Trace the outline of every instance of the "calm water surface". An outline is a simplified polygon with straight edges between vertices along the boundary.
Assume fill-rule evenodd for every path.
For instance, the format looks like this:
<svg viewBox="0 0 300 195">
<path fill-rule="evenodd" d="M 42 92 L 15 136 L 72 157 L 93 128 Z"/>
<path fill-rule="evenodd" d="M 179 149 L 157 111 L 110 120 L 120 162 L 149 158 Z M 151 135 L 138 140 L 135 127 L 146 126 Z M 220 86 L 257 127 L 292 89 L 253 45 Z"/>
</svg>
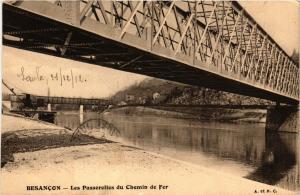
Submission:
<svg viewBox="0 0 300 195">
<path fill-rule="evenodd" d="M 235 124 L 215 122 L 205 122 L 188 119 L 181 119 L 167 118 L 159 116 L 128 116 L 124 115 L 87 113 L 80 117 L 78 113 L 58 113 L 56 120 L 56 124 L 70 128 L 75 130 L 78 126 L 85 131 L 87 130 L 97 132 L 100 128 L 103 135 L 114 141 L 162 154 L 178 159 L 249 179 L 273 185 L 276 185 L 294 191 L 300 191 L 300 138 L 299 134 L 287 133 L 265 134 L 264 128 L 264 124 Z"/>
</svg>

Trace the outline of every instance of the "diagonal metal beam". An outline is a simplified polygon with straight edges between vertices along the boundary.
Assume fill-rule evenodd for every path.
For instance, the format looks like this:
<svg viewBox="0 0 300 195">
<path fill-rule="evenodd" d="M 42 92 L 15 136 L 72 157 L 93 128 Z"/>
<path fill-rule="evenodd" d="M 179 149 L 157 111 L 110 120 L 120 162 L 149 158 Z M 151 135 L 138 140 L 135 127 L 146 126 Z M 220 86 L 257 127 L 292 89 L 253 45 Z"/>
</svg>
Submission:
<svg viewBox="0 0 300 195">
<path fill-rule="evenodd" d="M 102 1 L 98 0 L 97 1 L 97 3 L 99 7 L 103 17 L 106 24 L 110 24 L 110 22 L 108 18 L 104 7 L 102 3 Z"/>
<path fill-rule="evenodd" d="M 285 65 L 284 72 L 283 71 L 279 82 L 279 90 L 281 91 L 283 90 L 286 78 L 286 75 L 288 71 L 290 71 L 291 68 L 293 68 L 292 63 L 293 65 L 292 61 L 289 60 L 287 56 L 286 59 L 287 57 Z"/>
<path fill-rule="evenodd" d="M 90 1 L 88 1 L 86 5 L 83 9 L 82 12 L 81 12 L 79 17 L 80 21 L 81 22 L 82 22 L 86 14 L 89 10 L 93 4 L 94 2 L 94 0 Z"/>
<path fill-rule="evenodd" d="M 291 94 L 295 96 L 297 96 L 297 95 L 299 92 L 299 75 L 300 77 L 299 73 L 299 69 L 297 69 L 294 65 L 293 68 L 294 71 L 292 72 L 294 73 L 293 76 L 294 80 L 294 84 L 292 86 L 292 90 Z"/>
<path fill-rule="evenodd" d="M 160 33 L 160 32 L 164 25 L 168 17 L 168 16 L 171 12 L 171 10 L 172 10 L 175 3 L 175 0 L 173 0 L 163 20 L 161 23 L 157 32 L 153 39 L 152 44 L 153 45 L 154 45 Z"/>
<path fill-rule="evenodd" d="M 234 71 L 235 67 L 235 63 L 237 59 L 239 53 L 240 55 L 241 51 L 241 47 L 243 40 L 242 42 L 242 38 L 241 37 L 237 48 L 235 54 L 232 66 L 230 70 L 230 72 Z M 241 34 L 243 34 L 245 32 L 247 24 L 247 22 L 243 23 L 242 22 L 242 26 L 243 30 Z"/>
<path fill-rule="evenodd" d="M 140 55 L 142 56 L 139 56 L 122 65 L 121 64 L 120 68 L 123 68 L 135 62 L 144 56 L 145 55 Z"/>
<path fill-rule="evenodd" d="M 262 73 L 265 72 L 265 69 L 268 64 L 268 54 L 269 56 L 268 52 L 269 54 L 268 50 L 271 45 L 270 41 L 267 39 L 266 44 L 267 44 L 265 48 L 264 54 L 265 54 L 263 58 L 264 58 L 263 65 L 262 63 L 261 68 L 258 78 L 258 82 L 261 83 L 263 81 L 262 78 Z"/>
<path fill-rule="evenodd" d="M 258 44 L 257 40 L 258 42 L 257 36 L 261 36 L 258 34 L 257 34 L 254 44 L 256 48 L 256 53 L 254 53 L 253 51 L 252 56 L 248 70 L 246 75 L 245 76 L 246 78 L 251 76 L 250 72 L 251 74 L 253 71 L 251 72 L 253 65 L 254 58 L 257 56 L 257 52 L 258 48 L 257 50 L 258 47 L 255 45 L 258 45 L 257 42 Z M 262 50 L 263 46 L 263 45 L 259 48 Z M 258 60 L 259 60 L 261 56 L 260 54 Z M 256 71 L 256 67 L 254 67 L 255 72 Z M 264 36 L 264 40 L 265 42 L 265 38 Z"/>
<path fill-rule="evenodd" d="M 268 80 L 269 86 L 273 80 L 273 85 L 276 83 L 274 82 L 278 83 L 280 78 L 280 76 L 282 72 L 285 68 L 286 64 L 284 60 L 282 63 L 284 64 L 280 64 L 281 60 L 284 56 L 282 55 L 282 51 L 277 50 L 278 54 L 276 60 L 277 63 L 275 65 L 275 69 L 274 71 L 274 66 L 272 66 L 272 69 L 270 74 L 269 81 Z"/>
<path fill-rule="evenodd" d="M 156 15 L 158 25 L 160 25 L 161 24 L 158 11 L 157 10 L 154 5 L 153 7 L 153 14 L 155 14 L 155 17 Z M 168 45 L 165 34 L 164 28 L 163 27 L 161 31 L 162 35 L 162 38 L 166 48 L 167 46 L 168 48 Z M 153 28 L 156 28 L 154 26 L 153 24 Z"/>
<path fill-rule="evenodd" d="M 137 12 L 139 8 L 142 4 L 144 2 L 140 1 L 139 1 L 133 11 L 132 11 L 130 16 L 126 23 L 122 29 L 121 33 L 119 37 L 119 39 L 121 39 L 125 33 L 132 20 Z"/>
<path fill-rule="evenodd" d="M 180 39 L 177 47 L 173 55 L 173 56 L 177 56 L 176 55 L 178 52 L 181 46 L 181 44 L 183 40 L 186 35 L 188 29 L 194 16 L 194 14 L 191 14 L 183 31 L 182 35 Z"/>
<path fill-rule="evenodd" d="M 72 36 L 72 32 L 69 32 L 65 41 L 64 45 L 61 50 L 61 56 L 64 56 L 67 50 L 67 47 L 65 46 L 68 46 L 70 42 Z"/>
<path fill-rule="evenodd" d="M 248 40 L 247 46 L 246 47 L 246 51 L 245 51 L 243 60 L 241 66 L 241 68 L 240 71 L 241 69 L 240 74 L 243 70 L 244 72 L 245 59 L 246 61 L 248 49 L 250 45 L 251 39 L 255 30 L 257 29 L 257 26 L 256 25 L 252 28 L 250 36 Z"/>
<path fill-rule="evenodd" d="M 295 80 L 292 93 L 295 97 L 299 97 L 299 80 L 300 76 L 299 72 L 299 68 L 295 67 L 294 68 L 294 76 Z"/>
<path fill-rule="evenodd" d="M 137 16 L 136 15 L 135 13 L 133 19 L 134 19 L 137 30 L 140 37 L 142 36 L 142 31 L 141 31 Z M 132 1 L 128 1 L 130 9 L 131 9 L 131 12 L 133 10 L 133 6 Z"/>
<path fill-rule="evenodd" d="M 272 47 L 271 52 L 268 58 L 268 64 L 266 68 L 265 74 L 265 78 L 263 78 L 263 84 L 265 85 L 267 80 L 267 76 L 269 71 L 270 66 L 272 63 L 273 58 L 272 57 L 274 54 L 274 50 L 275 46 L 272 42 Z M 261 73 L 262 75 L 262 72 Z"/>
<path fill-rule="evenodd" d="M 164 27 L 166 28 L 166 32 L 168 36 L 170 43 L 169 45 L 171 45 L 173 50 L 175 50 L 175 47 L 173 42 L 176 40 L 174 38 L 176 34 L 175 32 L 174 34 L 174 37 L 171 37 L 170 29 L 168 23 L 167 25 L 167 21 L 166 21 L 164 26 L 161 31 L 162 32 L 162 36 L 165 36 L 164 33 L 165 35 L 164 31 Z M 161 9 L 161 13 L 163 17 L 165 17 L 163 9 Z M 173 10 L 177 9 L 176 8 L 176 6 L 172 7 L 174 8 Z M 158 23 L 160 26 L 160 23 L 158 19 Z M 174 30 L 175 31 L 176 33 L 176 30 Z M 155 10 L 156 12 L 156 9 Z"/>
<path fill-rule="evenodd" d="M 223 18 L 221 25 L 220 25 L 218 30 L 219 30 L 215 45 L 214 46 L 213 50 L 210 57 L 208 61 L 209 61 L 209 65 L 212 61 L 212 57 L 213 58 L 219 44 L 221 35 L 222 35 L 223 31 L 223 29 L 225 21 L 226 20 L 229 13 L 229 11 L 231 8 L 232 7 L 228 7 L 226 10 L 225 15 Z M 220 66 L 222 67 L 222 63 Z"/>
<path fill-rule="evenodd" d="M 240 13 L 239 11 L 238 16 L 232 29 L 232 31 L 231 31 L 229 40 L 225 49 L 224 58 L 223 56 L 222 64 L 226 65 L 223 63 L 225 63 L 226 57 L 229 51 L 229 47 L 230 47 L 232 43 L 232 39 L 234 34 L 236 30 L 236 27 L 238 23 L 241 16 L 241 11 Z"/>
<path fill-rule="evenodd" d="M 204 38 L 207 32 L 211 22 L 214 12 L 216 11 L 218 2 L 215 2 L 213 9 L 211 12 L 211 13 L 207 21 L 207 23 L 201 37 L 197 47 L 196 50 L 196 52 L 198 52 L 200 48 Z"/>
<path fill-rule="evenodd" d="M 292 70 L 293 66 L 291 64 L 290 68 L 285 76 L 284 87 L 283 91 L 284 93 L 288 93 L 288 91 L 290 84 L 289 86 L 290 83 Z"/>
<path fill-rule="evenodd" d="M 258 66 L 262 56 L 264 49 L 263 49 L 265 46 L 265 42 L 267 37 L 265 35 L 262 43 L 262 44 L 260 48 L 261 51 L 260 51 L 258 59 L 255 65 L 254 77 L 252 78 L 255 78 L 256 73 L 257 75 Z"/>
</svg>

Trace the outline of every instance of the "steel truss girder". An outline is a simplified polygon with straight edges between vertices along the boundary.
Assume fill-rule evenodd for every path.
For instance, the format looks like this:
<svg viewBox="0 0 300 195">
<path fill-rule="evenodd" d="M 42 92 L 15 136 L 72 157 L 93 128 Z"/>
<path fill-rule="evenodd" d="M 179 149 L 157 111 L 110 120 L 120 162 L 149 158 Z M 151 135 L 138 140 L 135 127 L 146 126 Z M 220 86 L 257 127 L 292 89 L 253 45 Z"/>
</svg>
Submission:
<svg viewBox="0 0 300 195">
<path fill-rule="evenodd" d="M 133 36 L 140 40 L 144 40 L 146 43 L 142 49 L 154 54 L 156 49 L 160 48 L 168 54 L 162 55 L 175 61 L 181 61 L 182 58 L 187 59 L 188 64 L 201 68 L 198 64 L 205 63 L 213 72 L 224 76 L 229 75 L 241 82 L 245 82 L 256 87 L 271 91 L 277 94 L 299 100 L 299 65 L 296 65 L 286 53 L 254 20 L 236 1 L 153 1 L 149 2 L 145 1 L 118 1 L 82 0 L 80 1 L 71 1 L 67 3 L 56 1 L 54 6 L 60 6 L 64 8 L 65 15 L 72 17 L 66 21 L 75 27 L 85 28 L 86 23 L 93 20 L 94 24 L 98 23 L 105 27 L 115 29 L 116 36 L 112 34 L 110 39 L 124 43 L 127 41 L 128 37 Z M 4 32 L 4 40 L 6 35 L 10 35 L 20 37 L 24 34 L 41 33 L 49 30 L 48 34 L 57 30 L 44 28 L 40 30 L 31 29 L 30 31 L 22 30 L 10 31 Z M 72 49 L 70 42 L 72 31 L 66 39 L 61 49 L 61 55 L 68 55 L 68 51 Z M 20 2 L 18 6 L 22 7 L 27 2 Z M 124 68 L 128 64 L 123 64 Z M 39 43 L 38 47 L 42 47 Z"/>
</svg>

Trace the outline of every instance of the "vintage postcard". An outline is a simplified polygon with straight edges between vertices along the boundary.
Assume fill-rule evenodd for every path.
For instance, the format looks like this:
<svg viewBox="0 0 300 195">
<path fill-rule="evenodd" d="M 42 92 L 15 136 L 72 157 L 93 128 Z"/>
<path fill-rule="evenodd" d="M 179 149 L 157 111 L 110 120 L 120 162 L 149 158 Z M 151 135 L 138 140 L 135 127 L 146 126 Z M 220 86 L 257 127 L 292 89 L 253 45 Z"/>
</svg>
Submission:
<svg viewBox="0 0 300 195">
<path fill-rule="evenodd" d="M 46 194 L 66 195 L 83 194 L 146 195 L 150 194 L 185 195 L 256 195 L 261 194 L 300 195 L 299 67 L 300 1 L 177 1 L 69 0 L 8 0 L 2 2 L 2 66 L 1 165 L 1 195 Z"/>
</svg>

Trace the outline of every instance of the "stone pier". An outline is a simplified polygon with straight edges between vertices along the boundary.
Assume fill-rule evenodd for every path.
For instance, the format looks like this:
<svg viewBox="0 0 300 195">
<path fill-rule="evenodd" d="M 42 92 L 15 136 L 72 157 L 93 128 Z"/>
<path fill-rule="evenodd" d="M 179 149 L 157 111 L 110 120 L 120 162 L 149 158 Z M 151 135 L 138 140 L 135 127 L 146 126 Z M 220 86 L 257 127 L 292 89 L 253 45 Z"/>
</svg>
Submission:
<svg viewBox="0 0 300 195">
<path fill-rule="evenodd" d="M 266 131 L 270 132 L 274 131 L 285 132 L 300 133 L 299 116 L 300 116 L 299 107 L 297 106 L 291 107 L 293 106 L 277 106 L 273 108 L 268 108 L 267 112 L 266 123 Z"/>
</svg>

